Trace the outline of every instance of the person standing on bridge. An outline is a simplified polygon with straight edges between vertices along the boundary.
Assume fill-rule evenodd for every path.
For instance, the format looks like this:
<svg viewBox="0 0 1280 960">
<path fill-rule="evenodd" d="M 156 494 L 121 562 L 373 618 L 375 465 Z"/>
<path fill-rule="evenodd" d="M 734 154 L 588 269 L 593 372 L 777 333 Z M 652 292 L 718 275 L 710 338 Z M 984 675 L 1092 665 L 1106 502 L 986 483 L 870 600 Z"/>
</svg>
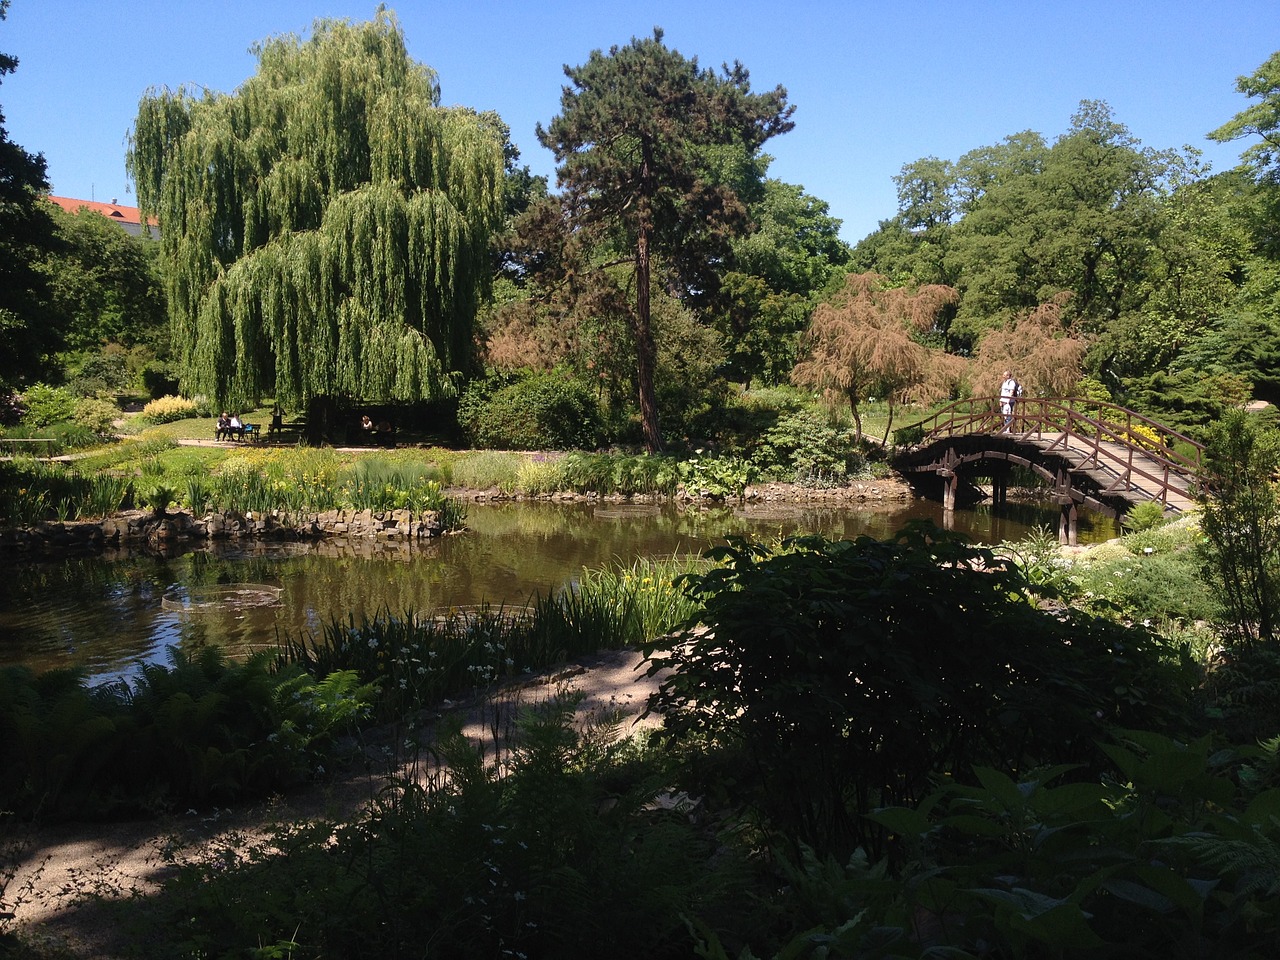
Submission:
<svg viewBox="0 0 1280 960">
<path fill-rule="evenodd" d="M 1011 372 L 1006 370 L 1003 375 L 1004 378 L 1000 388 L 1000 409 L 1004 419 L 1002 432 L 1006 433 L 1010 431 L 1013 421 L 1016 404 L 1023 392 L 1021 384 L 1013 376 Z"/>
</svg>

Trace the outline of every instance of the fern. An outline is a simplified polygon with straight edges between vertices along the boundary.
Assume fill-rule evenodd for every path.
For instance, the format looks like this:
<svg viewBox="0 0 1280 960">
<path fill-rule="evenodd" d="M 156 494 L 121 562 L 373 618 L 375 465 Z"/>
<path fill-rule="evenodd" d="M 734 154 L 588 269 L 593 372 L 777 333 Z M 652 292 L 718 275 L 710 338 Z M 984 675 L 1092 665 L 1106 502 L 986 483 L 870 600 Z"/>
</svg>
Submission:
<svg viewBox="0 0 1280 960">
<path fill-rule="evenodd" d="M 1235 878 L 1234 891 L 1238 899 L 1261 896 L 1270 897 L 1280 894 L 1280 842 L 1260 832 L 1256 832 L 1249 840 L 1229 839 L 1216 836 L 1200 835 L 1176 837 L 1157 842 L 1163 846 L 1181 848 L 1192 855 L 1202 865 L 1215 871 L 1224 878 Z"/>
</svg>

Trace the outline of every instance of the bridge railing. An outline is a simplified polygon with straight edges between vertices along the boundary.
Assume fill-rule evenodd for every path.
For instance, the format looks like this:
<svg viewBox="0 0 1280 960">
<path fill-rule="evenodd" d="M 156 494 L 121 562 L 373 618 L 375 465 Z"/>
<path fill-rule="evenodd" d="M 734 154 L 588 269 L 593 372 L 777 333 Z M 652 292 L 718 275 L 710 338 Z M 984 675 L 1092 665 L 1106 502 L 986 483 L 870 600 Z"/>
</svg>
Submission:
<svg viewBox="0 0 1280 960">
<path fill-rule="evenodd" d="M 1180 488 L 1189 493 L 1202 480 L 1203 445 L 1152 419 L 1115 404 L 1078 398 L 1019 398 L 1008 433 L 1048 443 L 1046 450 L 1060 445 L 1064 451 L 1084 452 L 1101 466 L 1107 466 L 1125 478 L 1137 475 L 1160 487 L 1159 499 L 1166 504 L 1169 488 Z M 1005 423 L 998 397 L 979 397 L 954 402 L 926 418 L 902 429 L 902 434 L 921 446 L 945 437 L 1002 433 Z"/>
</svg>

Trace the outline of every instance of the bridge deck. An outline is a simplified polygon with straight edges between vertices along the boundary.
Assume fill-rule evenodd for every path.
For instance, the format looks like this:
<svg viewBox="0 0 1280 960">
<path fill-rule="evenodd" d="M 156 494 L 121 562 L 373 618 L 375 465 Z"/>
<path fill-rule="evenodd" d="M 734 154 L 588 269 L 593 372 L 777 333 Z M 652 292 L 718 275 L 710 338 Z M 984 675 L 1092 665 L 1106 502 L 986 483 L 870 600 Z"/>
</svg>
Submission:
<svg viewBox="0 0 1280 960">
<path fill-rule="evenodd" d="M 1160 461 L 1124 444 L 1108 441 L 1097 441 L 1063 433 L 1034 433 L 1015 436 L 1023 442 L 1031 443 L 1045 451 L 1056 450 L 1070 463 L 1073 471 L 1089 476 L 1104 490 L 1131 501 L 1164 499 L 1168 509 L 1182 513 L 1195 507 L 1197 503 L 1192 481 L 1185 476 L 1169 471 Z M 1163 478 L 1163 482 L 1150 479 L 1154 477 Z M 1132 470 L 1121 468 L 1130 465 Z M 1095 457 L 1095 445 L 1099 455 Z"/>
</svg>

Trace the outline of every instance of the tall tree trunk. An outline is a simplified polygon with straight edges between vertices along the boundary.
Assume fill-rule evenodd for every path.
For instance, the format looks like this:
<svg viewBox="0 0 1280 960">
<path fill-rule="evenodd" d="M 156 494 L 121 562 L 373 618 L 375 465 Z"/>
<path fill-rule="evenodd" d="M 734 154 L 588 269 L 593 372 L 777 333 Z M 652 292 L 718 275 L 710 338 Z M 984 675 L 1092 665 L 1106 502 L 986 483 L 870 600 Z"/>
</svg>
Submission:
<svg viewBox="0 0 1280 960">
<path fill-rule="evenodd" d="M 849 400 L 855 427 L 855 441 L 861 444 L 862 436 L 862 424 L 856 398 L 853 393 L 848 393 Z"/>
<path fill-rule="evenodd" d="M 654 382 L 656 351 L 651 322 L 650 285 L 651 276 L 649 243 L 651 227 L 648 197 L 643 197 L 641 203 L 636 250 L 636 272 L 637 298 L 634 325 L 636 338 L 638 402 L 645 445 L 649 454 L 662 451 L 662 442 Z M 647 182 L 649 165 L 646 146 L 646 157 L 642 170 L 642 183 Z"/>
<path fill-rule="evenodd" d="M 307 403 L 305 434 L 308 445 L 319 446 L 326 442 L 343 442 L 347 438 L 336 436 L 340 423 L 340 408 L 336 398 L 326 395 L 312 397 Z"/>
<path fill-rule="evenodd" d="M 884 435 L 882 439 L 882 446 L 887 447 L 889 435 L 894 417 L 895 405 L 891 395 L 888 400 L 888 417 Z"/>
</svg>

